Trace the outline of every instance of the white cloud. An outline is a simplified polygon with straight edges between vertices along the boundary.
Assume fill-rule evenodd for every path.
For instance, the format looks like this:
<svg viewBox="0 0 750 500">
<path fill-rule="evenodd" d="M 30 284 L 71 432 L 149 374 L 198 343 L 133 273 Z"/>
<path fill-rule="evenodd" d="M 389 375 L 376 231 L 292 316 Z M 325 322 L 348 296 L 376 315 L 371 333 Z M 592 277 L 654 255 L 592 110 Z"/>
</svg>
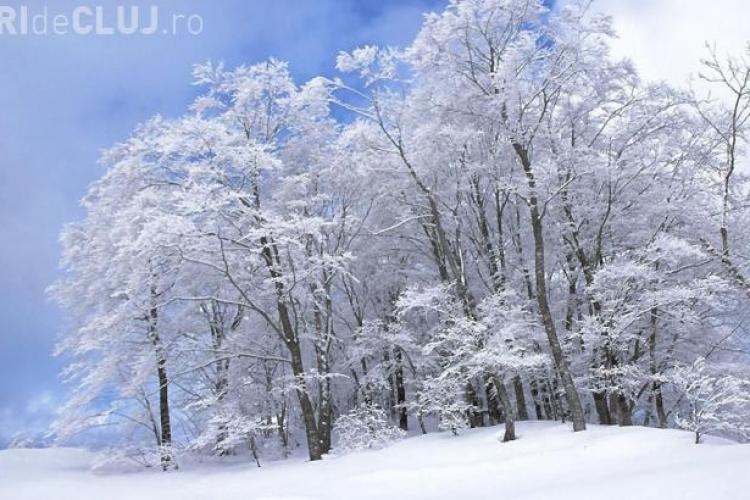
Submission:
<svg viewBox="0 0 750 500">
<path fill-rule="evenodd" d="M 746 0 L 598 0 L 593 9 L 613 16 L 615 29 L 620 37 L 612 43 L 614 56 L 627 57 L 633 60 L 643 78 L 649 80 L 664 80 L 677 85 L 685 84 L 690 74 L 696 74 L 699 69 L 699 60 L 706 55 L 705 42 L 715 43 L 719 54 L 741 54 L 750 38 L 750 3 Z"/>
</svg>

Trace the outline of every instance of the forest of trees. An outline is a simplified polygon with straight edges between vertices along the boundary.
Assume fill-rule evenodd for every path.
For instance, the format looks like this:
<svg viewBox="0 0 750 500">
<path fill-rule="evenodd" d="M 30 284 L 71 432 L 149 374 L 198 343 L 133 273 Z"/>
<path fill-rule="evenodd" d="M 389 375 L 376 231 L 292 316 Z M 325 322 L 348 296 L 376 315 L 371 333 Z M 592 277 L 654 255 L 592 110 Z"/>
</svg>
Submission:
<svg viewBox="0 0 750 500">
<path fill-rule="evenodd" d="M 109 435 L 113 455 L 173 469 L 184 454 L 243 455 L 258 462 L 286 457 L 302 447 L 313 461 L 334 449 L 376 446 L 405 434 L 503 424 L 505 440 L 513 440 L 515 420 L 556 419 L 584 432 L 587 423 L 685 428 L 696 434 L 717 433 L 739 439 L 750 436 L 750 374 L 747 315 L 750 311 L 750 203 L 745 151 L 750 115 L 750 52 L 728 57 L 710 47 L 695 69 L 716 98 L 694 91 L 641 81 L 631 63 L 609 56 L 610 21 L 570 4 L 549 11 L 540 0 L 453 0 L 443 13 L 427 15 L 414 41 L 404 49 L 367 46 L 337 56 L 338 78 L 318 77 L 297 85 L 284 62 L 273 60 L 234 69 L 208 63 L 194 67 L 200 95 L 181 118 L 154 117 L 102 156 L 107 170 L 84 197 L 85 220 L 68 226 L 62 234 L 64 276 L 49 292 L 69 312 L 71 327 L 58 348 L 71 361 L 63 376 L 76 387 L 54 427 L 61 439 L 93 431 Z"/>
</svg>

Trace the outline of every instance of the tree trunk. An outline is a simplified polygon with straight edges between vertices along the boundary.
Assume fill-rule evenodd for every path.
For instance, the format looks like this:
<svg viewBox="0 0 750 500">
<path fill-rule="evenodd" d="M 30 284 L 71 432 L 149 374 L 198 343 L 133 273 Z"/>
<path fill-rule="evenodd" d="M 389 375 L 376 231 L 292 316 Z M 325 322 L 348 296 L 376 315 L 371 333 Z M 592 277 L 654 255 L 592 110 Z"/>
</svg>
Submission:
<svg viewBox="0 0 750 500">
<path fill-rule="evenodd" d="M 318 419 L 317 424 L 318 434 L 319 450 L 320 454 L 325 454 L 329 452 L 331 447 L 331 434 L 333 423 L 333 411 L 331 401 L 331 392 L 330 379 L 326 376 L 329 372 L 328 355 L 328 345 L 327 341 L 322 345 L 316 345 L 317 368 L 319 377 L 318 384 Z"/>
<path fill-rule="evenodd" d="M 406 405 L 406 395 L 403 372 L 402 359 L 402 354 L 400 348 L 396 347 L 394 351 L 395 369 L 394 373 L 395 377 L 396 397 L 397 409 L 399 420 L 399 427 L 406 432 L 408 429 L 408 417 Z"/>
<path fill-rule="evenodd" d="M 658 312 L 656 308 L 652 308 L 650 312 L 650 317 L 651 333 L 649 337 L 649 346 L 650 368 L 651 374 L 654 379 L 651 385 L 652 393 L 657 415 L 658 424 L 660 428 L 666 428 L 667 420 L 661 388 L 661 382 L 657 381 L 656 378 L 658 372 L 656 355 L 657 339 L 657 332 Z"/>
<path fill-rule="evenodd" d="M 329 452 L 331 447 L 331 435 L 333 423 L 333 411 L 331 403 L 331 399 L 330 380 L 328 378 L 320 381 L 321 388 L 319 400 L 318 425 L 318 436 L 320 453 L 325 454 Z"/>
<path fill-rule="evenodd" d="M 418 411 L 416 415 L 417 420 L 420 427 L 421 432 L 423 435 L 427 434 L 427 433 L 422 413 Z"/>
<path fill-rule="evenodd" d="M 277 429 L 278 435 L 280 439 L 283 451 L 284 458 L 287 458 L 289 454 L 289 440 L 288 429 L 285 424 L 287 412 L 286 403 L 283 399 L 281 407 L 281 413 L 277 414 L 276 418 L 277 422 Z"/>
<path fill-rule="evenodd" d="M 600 425 L 611 425 L 612 421 L 608 405 L 607 406 L 606 393 L 603 391 L 592 392 L 592 394 Z"/>
<path fill-rule="evenodd" d="M 513 385 L 516 399 L 517 413 L 517 419 L 521 421 L 529 419 L 528 411 L 526 405 L 526 400 L 522 381 L 520 375 L 516 375 L 513 379 Z"/>
<path fill-rule="evenodd" d="M 503 442 L 511 441 L 516 439 L 515 428 L 512 407 L 504 384 L 500 378 L 494 375 L 492 378 L 498 398 L 503 408 L 505 427 L 505 431 L 503 439 Z"/>
<path fill-rule="evenodd" d="M 298 343 L 290 340 L 287 344 L 290 353 L 292 370 L 295 377 L 296 391 L 302 413 L 308 447 L 309 456 L 311 461 L 320 460 L 322 456 L 320 439 L 316 422 L 314 407 L 308 393 L 301 353 Z"/>
<path fill-rule="evenodd" d="M 618 394 L 616 398 L 617 402 L 619 418 L 619 426 L 632 426 L 632 420 L 631 407 L 626 397 L 622 394 Z"/>
<path fill-rule="evenodd" d="M 541 401 L 538 387 L 538 383 L 535 377 L 532 376 L 530 382 L 530 390 L 537 420 L 545 420 L 545 415 L 543 412 L 543 407 Z"/>
<path fill-rule="evenodd" d="M 306 376 L 298 337 L 291 320 L 285 297 L 286 291 L 283 283 L 278 248 L 268 237 L 260 237 L 262 249 L 261 253 L 273 281 L 276 295 L 276 304 L 280 327 L 280 333 L 283 342 L 289 352 L 292 369 L 296 385 L 296 390 L 304 422 L 310 460 L 313 461 L 322 459 L 321 444 L 315 414 L 314 407 L 310 398 L 305 377 Z"/>
<path fill-rule="evenodd" d="M 554 376 L 547 380 L 547 384 L 549 385 L 549 392 L 551 396 L 553 412 L 553 419 L 557 420 L 559 416 L 562 423 L 565 423 L 568 415 L 564 404 L 564 400 L 560 397 L 559 385 L 557 376 Z"/>
<path fill-rule="evenodd" d="M 586 428 L 583 410 L 577 390 L 570 371 L 568 361 L 563 352 L 552 315 L 547 296 L 545 268 L 545 249 L 543 231 L 542 216 L 539 210 L 535 179 L 527 151 L 522 145 L 514 142 L 513 146 L 518 156 L 526 176 L 530 193 L 528 202 L 534 242 L 536 291 L 537 305 L 548 340 L 555 364 L 564 388 L 567 404 L 571 414 L 574 431 L 582 431 Z"/>
<path fill-rule="evenodd" d="M 169 405 L 168 388 L 169 382 L 165 366 L 165 359 L 159 360 L 158 376 L 160 387 L 159 395 L 160 407 L 161 443 L 161 462 L 163 470 L 176 469 L 177 465 L 174 461 L 172 455 L 172 439 L 170 415 Z"/>
<path fill-rule="evenodd" d="M 157 325 L 158 321 L 158 311 L 156 307 L 152 306 L 149 311 L 148 318 L 148 334 L 155 351 L 157 363 L 157 375 L 159 387 L 160 442 L 160 460 L 162 469 L 165 471 L 178 468 L 172 454 L 172 436 L 169 403 L 169 381 L 166 368 L 166 351 L 159 334 Z M 151 301 L 154 305 L 158 296 L 155 286 L 151 286 Z"/>
<path fill-rule="evenodd" d="M 472 382 L 471 381 L 466 383 L 465 394 L 466 402 L 472 407 L 468 410 L 468 416 L 470 428 L 483 427 L 483 416 L 478 410 L 480 403 L 476 391 Z"/>
<path fill-rule="evenodd" d="M 220 406 L 225 398 L 229 387 L 229 374 L 230 360 L 221 354 L 223 347 L 225 336 L 225 326 L 221 318 L 221 313 L 218 305 L 216 301 L 211 301 L 210 304 L 202 304 L 201 309 L 207 320 L 212 340 L 212 346 L 216 360 L 216 377 L 214 387 L 214 392 L 218 406 Z M 217 453 L 221 456 L 229 455 L 233 453 L 233 449 L 226 446 L 227 432 L 227 426 L 225 422 L 220 422 L 217 434 L 216 443 L 216 447 Z M 241 320 L 241 308 L 238 308 L 237 314 L 231 326 L 232 330 L 236 330 Z"/>
<path fill-rule="evenodd" d="M 502 409 L 502 405 L 498 399 L 496 392 L 494 389 L 494 380 L 489 376 L 485 378 L 484 382 L 485 397 L 487 401 L 488 413 L 489 420 L 491 425 L 495 425 L 501 422 L 504 418 Z"/>
<path fill-rule="evenodd" d="M 390 420 L 396 420 L 396 391 L 394 379 L 391 373 L 387 378 L 388 386 L 388 391 L 386 391 L 387 404 Z M 383 364 L 390 370 L 392 367 L 390 349 L 386 347 L 383 350 Z"/>
</svg>

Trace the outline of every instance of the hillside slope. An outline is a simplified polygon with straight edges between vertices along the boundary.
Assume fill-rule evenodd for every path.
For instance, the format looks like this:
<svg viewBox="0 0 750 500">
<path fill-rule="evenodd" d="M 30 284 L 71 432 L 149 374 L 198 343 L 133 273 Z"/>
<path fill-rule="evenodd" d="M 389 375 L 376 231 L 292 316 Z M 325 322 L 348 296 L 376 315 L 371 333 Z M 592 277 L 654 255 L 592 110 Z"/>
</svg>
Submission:
<svg viewBox="0 0 750 500">
<path fill-rule="evenodd" d="M 695 446 L 689 433 L 667 430 L 591 426 L 586 433 L 573 434 L 567 425 L 534 422 L 519 424 L 520 439 L 510 443 L 499 443 L 500 428 L 470 430 L 457 437 L 444 433 L 411 438 L 385 449 L 328 458 L 320 463 L 290 462 L 269 464 L 258 470 L 253 464 L 183 470 L 177 473 L 146 472 L 138 474 L 93 474 L 87 468 L 92 457 L 88 452 L 74 449 L 14 450 L 0 451 L 0 499 L 29 500 L 70 499 L 83 500 L 189 500 L 220 499 L 224 500 L 403 499 L 561 499 L 750 499 L 750 445 L 737 445 L 710 438 L 702 445 Z"/>
</svg>

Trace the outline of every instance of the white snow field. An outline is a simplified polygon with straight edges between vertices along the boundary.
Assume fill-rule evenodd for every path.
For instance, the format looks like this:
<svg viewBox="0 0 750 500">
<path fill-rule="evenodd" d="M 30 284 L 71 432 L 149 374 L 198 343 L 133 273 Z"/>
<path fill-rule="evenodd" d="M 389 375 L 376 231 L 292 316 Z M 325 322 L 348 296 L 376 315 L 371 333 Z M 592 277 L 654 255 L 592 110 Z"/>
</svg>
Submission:
<svg viewBox="0 0 750 500">
<path fill-rule="evenodd" d="M 590 426 L 587 432 L 574 434 L 566 424 L 533 422 L 519 424 L 520 439 L 506 444 L 498 441 L 502 427 L 469 430 L 456 437 L 443 432 L 406 439 L 386 449 L 327 458 L 320 462 L 276 462 L 257 469 L 253 464 L 195 468 L 172 473 L 150 472 L 123 474 L 91 473 L 88 468 L 93 455 L 86 451 L 68 448 L 0 451 L 0 499 L 7 500 L 172 500 L 211 500 L 416 499 L 537 499 L 554 500 L 619 499 L 750 499 L 750 447 L 708 437 L 702 445 L 693 445 L 693 436 L 687 432 L 636 427 L 628 428 Z"/>
</svg>

